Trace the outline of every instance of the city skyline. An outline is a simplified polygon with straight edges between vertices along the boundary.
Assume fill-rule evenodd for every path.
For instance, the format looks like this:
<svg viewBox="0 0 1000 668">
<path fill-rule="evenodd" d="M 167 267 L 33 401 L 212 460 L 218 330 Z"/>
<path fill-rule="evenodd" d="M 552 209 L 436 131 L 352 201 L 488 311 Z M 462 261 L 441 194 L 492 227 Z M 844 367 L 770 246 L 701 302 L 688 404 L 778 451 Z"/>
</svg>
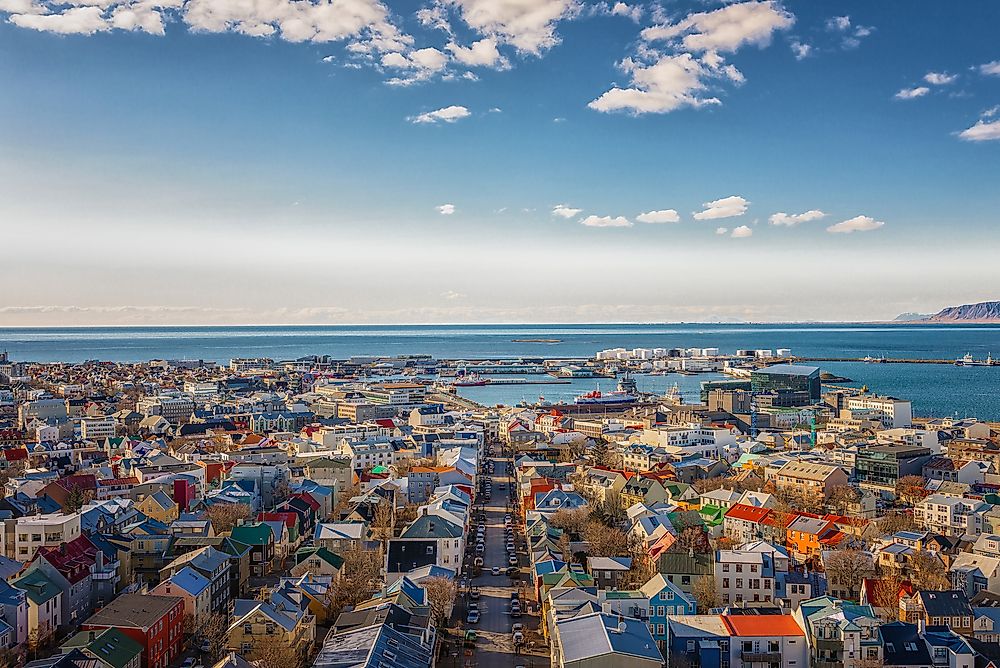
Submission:
<svg viewBox="0 0 1000 668">
<path fill-rule="evenodd" d="M 982 2 L 956 8 L 850 2 L 831 7 L 801 2 L 586 2 L 571 0 L 441 0 L 413 5 L 362 0 L 316 3 L 286 0 L 247 4 L 225 0 L 156 0 L 63 4 L 47 0 L 0 0 L 0 120 L 15 130 L 0 138 L 0 220 L 9 251 L 0 266 L 0 326 L 423 323 L 737 322 L 872 321 L 997 298 L 1000 266 L 976 259 L 1000 248 L 996 213 L 1000 204 L 1000 50 L 994 44 L 1000 9 Z"/>
</svg>

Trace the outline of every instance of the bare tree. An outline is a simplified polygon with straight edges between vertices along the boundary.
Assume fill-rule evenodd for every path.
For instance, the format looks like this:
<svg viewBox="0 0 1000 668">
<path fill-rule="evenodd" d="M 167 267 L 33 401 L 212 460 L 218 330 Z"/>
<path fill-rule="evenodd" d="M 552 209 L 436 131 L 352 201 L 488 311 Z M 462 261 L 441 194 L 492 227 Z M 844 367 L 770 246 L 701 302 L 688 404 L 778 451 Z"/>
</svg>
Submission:
<svg viewBox="0 0 1000 668">
<path fill-rule="evenodd" d="M 305 648 L 293 648 L 283 641 L 255 643 L 249 657 L 259 668 L 300 668 L 303 664 L 303 657 L 304 653 L 300 650 Z"/>
<path fill-rule="evenodd" d="M 393 538 L 394 524 L 394 511 L 390 501 L 382 501 L 375 506 L 372 513 L 372 517 L 371 526 L 373 537 L 382 544 L 382 549 L 385 550 L 389 539 Z"/>
<path fill-rule="evenodd" d="M 868 602 L 872 605 L 880 619 L 885 623 L 898 620 L 899 600 L 900 589 L 904 581 L 898 574 L 890 572 L 874 581 L 871 590 L 871 598 Z"/>
<path fill-rule="evenodd" d="M 225 533 L 231 531 L 234 526 L 241 520 L 246 520 L 251 517 L 252 511 L 250 505 L 239 503 L 217 503 L 207 507 L 206 513 L 214 528 L 217 533 Z"/>
<path fill-rule="evenodd" d="M 898 499 L 905 504 L 913 505 L 923 500 L 930 493 L 925 487 L 926 482 L 923 477 L 915 475 L 908 475 L 898 479 L 895 488 L 895 492 Z"/>
<path fill-rule="evenodd" d="M 704 614 L 710 609 L 720 606 L 720 601 L 717 589 L 716 579 L 713 575 L 705 574 L 695 580 L 692 586 L 692 594 L 697 605 L 697 610 L 699 614 Z"/>
<path fill-rule="evenodd" d="M 590 520 L 589 511 L 583 507 L 578 509 L 562 509 L 552 514 L 548 521 L 549 525 L 578 536 L 582 534 L 584 528 Z"/>
<path fill-rule="evenodd" d="M 854 549 L 843 549 L 834 551 L 824 560 L 824 567 L 826 572 L 830 590 L 843 598 L 854 600 L 859 596 L 864 579 L 875 575 L 872 560 L 868 553 Z"/>
<path fill-rule="evenodd" d="M 341 576 L 328 591 L 326 603 L 328 619 L 333 619 L 346 607 L 355 605 L 370 598 L 381 580 L 381 558 L 378 552 L 366 551 L 356 548 L 344 552 L 341 556 L 344 558 Z"/>
<path fill-rule="evenodd" d="M 229 622 L 226 615 L 215 613 L 206 616 L 193 624 L 194 634 L 200 641 L 198 645 L 205 644 L 207 659 L 214 664 L 221 656 L 227 647 Z"/>
<path fill-rule="evenodd" d="M 597 556 L 627 556 L 630 551 L 630 540 L 627 534 L 619 529 L 591 520 L 585 524 L 582 530 L 582 537 L 590 546 L 587 553 Z"/>
<path fill-rule="evenodd" d="M 704 528 L 699 526 L 689 526 L 681 529 L 678 533 L 676 540 L 671 544 L 667 551 L 672 552 L 693 552 L 697 554 L 706 554 L 712 551 L 710 539 Z"/>
<path fill-rule="evenodd" d="M 849 485 L 838 485 L 831 489 L 828 498 L 827 503 L 832 512 L 842 515 L 847 514 L 857 504 L 861 501 L 861 494 L 859 490 Z"/>
<path fill-rule="evenodd" d="M 426 590 L 434 621 L 439 628 L 446 626 L 458 591 L 457 586 L 454 580 L 446 577 L 431 577 L 421 582 L 421 586 Z"/>
<path fill-rule="evenodd" d="M 880 532 L 885 535 L 889 535 L 894 534 L 900 531 L 908 531 L 916 528 L 916 524 L 912 515 L 908 512 L 890 511 L 879 519 L 877 525 Z"/>
<path fill-rule="evenodd" d="M 53 629 L 47 624 L 42 624 L 29 631 L 26 641 L 27 651 L 33 660 L 37 660 L 42 652 L 50 645 L 54 637 Z"/>
<path fill-rule="evenodd" d="M 943 561 L 935 554 L 925 550 L 918 550 L 911 557 L 909 563 L 912 584 L 919 590 L 933 590 L 938 591 L 950 588 L 950 583 Z"/>
</svg>

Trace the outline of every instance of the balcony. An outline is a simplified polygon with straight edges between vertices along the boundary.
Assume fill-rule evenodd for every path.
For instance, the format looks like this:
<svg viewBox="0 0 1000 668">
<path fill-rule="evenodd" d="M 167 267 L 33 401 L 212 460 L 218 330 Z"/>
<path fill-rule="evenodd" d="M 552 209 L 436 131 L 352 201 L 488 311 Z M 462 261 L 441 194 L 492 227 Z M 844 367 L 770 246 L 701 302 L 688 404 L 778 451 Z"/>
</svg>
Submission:
<svg viewBox="0 0 1000 668">
<path fill-rule="evenodd" d="M 741 658 L 743 662 L 758 663 L 781 663 L 782 657 L 781 652 L 753 652 L 741 651 Z"/>
</svg>

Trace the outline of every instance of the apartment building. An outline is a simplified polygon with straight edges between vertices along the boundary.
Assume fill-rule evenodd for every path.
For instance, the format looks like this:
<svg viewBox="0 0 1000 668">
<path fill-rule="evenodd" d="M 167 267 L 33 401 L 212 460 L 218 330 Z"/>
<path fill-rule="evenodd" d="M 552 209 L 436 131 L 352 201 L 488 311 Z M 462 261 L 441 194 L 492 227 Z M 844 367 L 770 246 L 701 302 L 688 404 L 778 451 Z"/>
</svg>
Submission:
<svg viewBox="0 0 1000 668">
<path fill-rule="evenodd" d="M 912 407 L 910 401 L 887 396 L 881 396 L 869 394 L 864 394 L 854 397 L 848 397 L 846 401 L 846 410 L 850 412 L 851 418 L 867 418 L 877 420 L 887 429 L 911 427 L 912 421 Z"/>
<path fill-rule="evenodd" d="M 62 543 L 68 543 L 81 535 L 81 517 L 79 513 L 65 515 L 61 513 L 51 513 L 18 518 L 15 523 L 14 532 L 14 546 L 8 546 L 8 556 L 21 561 L 26 561 L 33 556 L 38 548 L 45 547 L 57 547 Z"/>
<path fill-rule="evenodd" d="M 951 537 L 964 538 L 974 541 L 987 529 L 985 516 L 992 506 L 979 500 L 934 494 L 927 497 L 914 507 L 914 517 L 918 524 L 927 529 Z"/>
</svg>

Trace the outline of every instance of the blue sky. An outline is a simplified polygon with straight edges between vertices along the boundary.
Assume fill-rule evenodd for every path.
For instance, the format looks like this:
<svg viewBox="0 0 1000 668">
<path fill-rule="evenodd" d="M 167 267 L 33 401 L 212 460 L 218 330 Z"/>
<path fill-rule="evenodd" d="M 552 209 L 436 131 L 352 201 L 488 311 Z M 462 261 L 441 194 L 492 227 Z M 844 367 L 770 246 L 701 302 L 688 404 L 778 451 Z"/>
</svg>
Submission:
<svg viewBox="0 0 1000 668">
<path fill-rule="evenodd" d="M 73 5 L 41 0 L 0 0 L 0 184 L 0 228 L 13 248 L 31 249 L 0 262 L 0 325 L 276 322 L 426 322 L 873 319 L 992 298 L 1000 281 L 998 214 L 1000 207 L 1000 7 L 994 3 L 593 2 L 581 0 L 444 0 L 416 3 L 207 0 L 91 0 Z"/>
</svg>

